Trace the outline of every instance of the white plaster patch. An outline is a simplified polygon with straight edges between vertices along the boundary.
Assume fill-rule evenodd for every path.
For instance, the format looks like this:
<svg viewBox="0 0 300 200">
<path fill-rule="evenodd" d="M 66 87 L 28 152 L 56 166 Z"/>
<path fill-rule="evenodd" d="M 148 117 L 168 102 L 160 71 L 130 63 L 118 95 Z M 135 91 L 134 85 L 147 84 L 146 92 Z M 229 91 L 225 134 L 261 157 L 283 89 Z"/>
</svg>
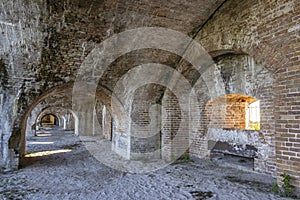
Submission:
<svg viewBox="0 0 300 200">
<path fill-rule="evenodd" d="M 13 26 L 13 27 L 18 25 L 8 22 L 7 22 L 0 20 L 0 24 L 8 26 Z"/>
<path fill-rule="evenodd" d="M 216 141 L 227 142 L 234 144 L 246 144 L 258 146 L 257 145 L 261 143 L 259 143 L 259 133 L 256 131 L 251 132 L 247 131 L 239 130 L 226 130 L 213 128 L 209 128 L 207 134 L 207 139 L 210 140 Z"/>
<path fill-rule="evenodd" d="M 288 32 L 292 32 L 300 29 L 300 24 L 298 24 L 288 29 Z"/>
</svg>

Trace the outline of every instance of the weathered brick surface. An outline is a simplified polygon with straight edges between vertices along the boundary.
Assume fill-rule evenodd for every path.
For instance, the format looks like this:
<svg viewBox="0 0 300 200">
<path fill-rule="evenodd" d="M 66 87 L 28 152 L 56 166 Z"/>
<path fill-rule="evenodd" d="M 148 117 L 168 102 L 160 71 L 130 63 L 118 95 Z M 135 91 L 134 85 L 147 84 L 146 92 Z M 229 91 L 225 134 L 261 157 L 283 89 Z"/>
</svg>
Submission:
<svg viewBox="0 0 300 200">
<path fill-rule="evenodd" d="M 294 154 L 300 150 L 296 146 L 299 142 L 295 134 L 299 129 L 299 89 L 299 70 L 300 72 L 298 49 L 299 51 L 299 1 L 280 1 L 271 0 L 267 1 L 228 1 L 224 5 L 212 18 L 199 33 L 197 38 L 206 49 L 214 55 L 227 50 L 232 50 L 238 52 L 243 52 L 250 55 L 267 69 L 274 74 L 275 81 L 272 90 L 265 88 L 266 92 L 269 90 L 270 94 L 274 93 L 274 104 L 270 102 L 265 105 L 266 111 L 275 114 L 267 116 L 264 120 L 266 124 L 261 127 L 267 131 L 265 138 L 275 141 L 276 157 L 272 159 L 268 162 L 266 170 L 276 168 L 277 175 L 284 173 L 290 174 L 296 186 L 299 187 L 299 168 L 292 168 L 293 164 L 299 162 L 298 154 Z M 275 134 L 271 131 L 275 129 Z M 267 92 L 265 97 L 268 98 Z M 280 164 L 284 162 L 284 165 Z"/>
<path fill-rule="evenodd" d="M 237 95 L 233 94 L 234 95 L 228 95 L 224 96 L 210 102 L 206 105 L 205 112 L 204 120 L 208 127 L 212 128 L 235 129 L 246 130 L 246 110 L 250 103 L 257 99 L 249 97 Z"/>
<path fill-rule="evenodd" d="M 192 140 L 191 153 L 195 155 L 203 156 L 203 152 L 206 152 L 205 156 L 209 155 L 212 148 L 208 148 L 207 142 L 217 141 L 225 142 L 232 146 L 240 146 L 251 145 L 257 149 L 255 161 L 255 170 L 261 172 L 275 175 L 276 170 L 275 168 L 274 123 L 274 117 L 273 108 L 274 96 L 272 88 L 273 82 L 273 74 L 255 61 L 251 56 L 236 54 L 238 55 L 231 54 L 227 55 L 218 55 L 215 59 L 215 66 L 212 67 L 214 72 L 221 75 L 218 77 L 203 73 L 202 78 L 206 77 L 204 82 L 195 87 L 199 96 L 203 113 L 199 113 L 201 121 L 201 126 L 197 133 Z M 246 129 L 246 109 L 249 104 L 260 99 L 260 110 L 261 112 L 260 121 L 261 128 L 258 135 L 256 131 L 242 131 Z M 219 84 L 215 84 L 216 91 L 224 92 L 214 96 L 208 93 L 210 88 L 202 87 L 210 84 L 206 81 L 212 79 Z M 249 156 L 245 148 L 239 148 L 239 152 L 235 152 L 243 156 Z M 198 138 L 197 134 L 199 134 L 202 141 L 201 143 L 197 143 Z M 257 140 L 252 140 L 253 137 L 257 137 Z M 246 140 L 240 138 L 248 138 Z"/>
<path fill-rule="evenodd" d="M 20 137 L 25 137 L 25 124 L 28 128 L 46 106 L 71 108 L 71 94 L 59 88 L 73 88 L 68 84 L 74 81 L 81 63 L 95 46 L 114 34 L 129 29 L 146 26 L 155 26 L 173 29 L 195 38 L 214 57 L 216 64 L 216 73 L 221 73 L 223 85 L 217 85 L 215 96 L 211 96 L 207 82 L 211 79 L 209 83 L 220 80 L 202 76 L 188 63 L 172 53 L 159 50 L 147 49 L 131 52 L 118 58 L 108 68 L 98 84 L 107 90 L 97 93 L 98 100 L 105 104 L 110 114 L 110 95 L 119 79 L 131 69 L 141 64 L 152 62 L 165 64 L 177 69 L 193 86 L 198 81 L 195 88 L 200 104 L 194 112 L 199 111 L 199 121 L 193 121 L 193 126 L 189 140 L 193 143 L 189 153 L 203 157 L 209 154 L 208 141 L 206 137 L 207 129 L 205 125 L 205 107 L 209 101 L 226 94 L 242 94 L 261 100 L 261 127 L 258 145 L 258 156 L 255 161 L 255 170 L 265 173 L 279 174 L 286 173 L 292 175 L 293 183 L 300 188 L 299 160 L 300 142 L 299 132 L 300 116 L 300 59 L 299 36 L 300 2 L 296 0 L 269 0 L 263 1 L 227 0 L 212 17 L 211 14 L 225 1 L 221 0 L 214 1 L 208 0 L 186 1 L 177 0 L 165 1 L 157 0 L 149 2 L 145 0 L 135 1 L 107 0 L 96 2 L 91 0 L 25 1 L 8 0 L 0 4 L 0 87 L 0 152 L 0 167 L 13 168 L 18 164 L 18 151 L 22 145 Z M 122 114 L 105 118 L 107 122 L 101 120 L 99 131 L 104 123 L 112 126 L 102 127 L 102 131 L 109 138 L 109 131 L 105 132 L 103 128 L 120 133 L 117 137 L 127 140 L 133 139 L 126 136 L 126 131 L 134 123 L 143 126 L 150 124 L 149 108 L 155 104 L 161 104 L 165 110 L 162 114 L 161 138 L 153 137 L 146 140 L 134 140 L 133 150 L 144 152 L 152 151 L 160 146 L 165 146 L 162 153 L 163 157 L 170 158 L 180 152 L 187 141 L 184 133 L 178 141 L 170 141 L 177 135 L 179 121 L 187 121 L 186 113 L 182 113 L 176 97 L 162 86 L 154 84 L 140 88 L 135 94 L 132 105 L 125 105 L 131 112 L 132 121 L 122 123 Z M 103 110 L 96 109 L 98 113 L 89 113 L 83 105 L 82 118 L 87 121 L 92 120 L 103 119 Z M 235 123 L 225 128 L 244 128 L 237 115 L 230 120 Z M 95 130 L 85 127 L 86 134 L 93 134 Z M 127 148 L 129 141 L 123 143 L 120 138 L 120 144 Z M 248 65 L 253 67 L 243 71 Z"/>
<path fill-rule="evenodd" d="M 77 70 L 88 53 L 98 44 L 111 35 L 127 29 L 144 26 L 158 26 L 175 29 L 186 33 L 193 32 L 194 28 L 202 24 L 222 1 L 208 1 L 200 0 L 194 3 L 177 1 L 154 1 L 150 4 L 146 1 L 102 1 L 98 2 L 90 1 L 67 1 L 63 0 L 55 1 L 21 1 L 9 1 L 1 2 L 0 27 L 2 37 L 0 38 L 1 76 L 5 75 L 5 80 L 0 84 L 5 83 L 5 87 L 1 88 L 1 109 L 1 125 L 8 124 L 1 128 L 1 152 L 2 160 L 9 162 L 7 144 L 12 132 L 20 133 L 21 123 L 22 116 L 25 112 L 30 113 L 30 105 L 34 105 L 39 100 L 38 96 L 45 94 L 49 90 L 75 80 Z M 110 70 L 108 81 L 103 81 L 103 85 L 109 85 L 112 90 L 115 82 L 109 79 L 116 80 L 127 70 L 123 71 L 124 66 L 120 62 L 116 68 Z M 129 70 L 136 57 L 127 62 Z M 5 165 L 9 168 L 10 164 L 6 164 L 1 162 L 1 166 Z M 188 8 L 191 12 L 184 12 Z"/>
</svg>

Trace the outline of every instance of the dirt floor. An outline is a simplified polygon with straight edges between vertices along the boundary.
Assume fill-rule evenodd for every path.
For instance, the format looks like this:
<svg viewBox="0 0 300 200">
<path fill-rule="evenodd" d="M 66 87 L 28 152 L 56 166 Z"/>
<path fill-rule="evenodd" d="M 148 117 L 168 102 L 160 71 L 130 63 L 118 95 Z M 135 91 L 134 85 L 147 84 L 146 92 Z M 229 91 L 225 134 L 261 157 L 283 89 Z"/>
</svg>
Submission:
<svg viewBox="0 0 300 200">
<path fill-rule="evenodd" d="M 275 181 L 273 178 L 255 173 L 232 168 L 227 166 L 222 168 L 214 161 L 195 159 L 187 161 L 179 161 L 156 171 L 144 173 L 132 173 L 119 171 L 111 168 L 103 164 L 93 157 L 86 149 L 80 139 L 70 132 L 60 131 L 49 131 L 32 138 L 27 143 L 27 150 L 26 165 L 18 171 L 0 175 L 0 199 L 19 199 L 38 200 L 45 199 L 50 200 L 54 199 L 65 200 L 70 199 L 74 200 L 79 199 L 89 200 L 98 199 L 169 199 L 195 199 L 244 200 L 248 199 L 259 200 L 266 200 L 285 199 L 271 194 L 271 188 Z"/>
</svg>

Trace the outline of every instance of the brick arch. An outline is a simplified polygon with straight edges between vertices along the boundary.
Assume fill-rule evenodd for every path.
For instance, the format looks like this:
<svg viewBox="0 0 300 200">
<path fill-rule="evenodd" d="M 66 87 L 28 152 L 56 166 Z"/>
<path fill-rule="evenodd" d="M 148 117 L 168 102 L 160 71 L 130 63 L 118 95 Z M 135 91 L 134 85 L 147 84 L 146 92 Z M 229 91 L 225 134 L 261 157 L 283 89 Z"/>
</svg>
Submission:
<svg viewBox="0 0 300 200">
<path fill-rule="evenodd" d="M 30 114 L 32 110 L 44 100 L 53 95 L 56 94 L 65 92 L 66 90 L 72 86 L 72 83 L 67 83 L 60 87 L 56 87 L 51 89 L 44 93 L 40 96 L 26 109 L 25 113 L 22 118 L 21 123 L 21 133 L 19 157 L 19 163 L 22 163 L 22 160 L 25 155 L 26 149 L 26 135 L 27 121 Z"/>
<path fill-rule="evenodd" d="M 208 52 L 212 57 L 214 59 L 220 56 L 228 54 L 237 55 L 247 55 L 252 56 L 255 60 L 257 62 L 273 73 L 275 73 L 279 72 L 282 68 L 286 67 L 287 63 L 290 61 L 282 52 L 275 50 L 277 49 L 264 42 L 260 42 L 256 44 L 247 44 L 247 43 L 240 48 L 224 48 L 212 49 Z"/>
<path fill-rule="evenodd" d="M 40 120 L 41 122 L 42 117 L 46 115 L 51 114 L 56 115 L 59 119 L 60 117 L 61 122 L 60 122 L 59 126 L 62 126 L 63 124 L 63 118 L 64 118 L 63 114 L 67 113 L 71 114 L 74 118 L 74 124 L 76 120 L 76 117 L 78 120 L 78 118 L 74 112 L 70 109 L 62 107 L 53 107 L 49 106 L 44 108 L 37 114 L 34 121 L 36 125 Z M 77 132 L 76 128 L 75 127 L 75 132 Z"/>
<path fill-rule="evenodd" d="M 213 50 L 209 52 L 209 55 L 214 59 L 215 59 L 221 56 L 226 55 L 248 55 L 244 52 L 236 49 L 216 49 L 218 50 Z"/>
<path fill-rule="evenodd" d="M 283 53 L 279 51 L 274 47 L 265 42 L 260 42 L 253 45 L 247 44 L 246 44 L 244 48 L 242 48 L 242 51 L 248 54 L 253 57 L 256 61 L 262 65 L 267 69 L 274 73 L 278 73 L 282 68 L 286 67 L 287 63 L 290 61 Z"/>
<path fill-rule="evenodd" d="M 274 94 L 272 86 L 275 80 L 274 73 L 274 68 L 264 66 L 261 61 L 257 61 L 251 52 L 245 50 L 228 48 L 229 49 L 223 48 L 225 49 L 218 49 L 210 51 L 209 53 L 213 58 L 215 62 L 220 62 L 224 58 L 231 57 L 233 60 L 235 56 L 243 56 L 250 57 L 256 61 L 259 65 L 252 65 L 256 69 L 258 66 L 258 71 L 263 70 L 263 74 L 267 74 L 266 76 L 271 77 L 269 81 L 261 78 L 265 76 L 263 76 L 259 78 L 255 75 L 250 78 L 250 83 L 248 79 L 243 80 L 248 83 L 251 89 L 250 90 L 243 86 L 237 89 L 236 90 L 236 86 L 238 82 L 234 82 L 233 86 L 235 89 L 226 91 L 226 95 L 234 94 L 245 95 L 261 100 L 261 112 L 263 112 L 261 124 L 261 130 L 257 131 L 259 132 L 260 144 L 259 142 L 257 146 L 259 155 L 255 162 L 255 166 L 262 166 L 260 167 L 255 167 L 255 170 L 260 172 L 265 173 L 275 174 L 274 167 L 276 161 L 275 158 L 275 148 L 271 148 L 272 153 L 261 156 L 266 149 L 269 150 L 268 145 L 274 147 L 275 127 L 274 114 L 274 110 L 270 108 L 274 104 L 273 100 Z M 243 128 L 235 128 L 219 126 L 220 127 L 210 127 L 206 126 L 206 121 L 204 112 L 206 103 L 209 103 L 209 99 L 204 99 L 207 100 L 203 102 L 203 114 L 204 120 L 200 122 L 203 130 L 198 133 L 204 138 L 202 146 L 197 146 L 193 150 L 193 154 L 200 155 L 207 155 L 205 144 L 206 146 L 205 140 L 211 140 L 212 136 L 216 136 L 221 131 L 217 129 L 223 129 L 224 127 L 224 132 L 234 134 L 241 132 L 244 136 L 248 136 L 247 130 Z M 251 72 L 250 68 L 246 71 L 245 75 Z M 219 119 L 213 122 L 223 122 Z M 216 106 L 221 103 L 215 102 Z M 236 68 L 240 65 L 235 65 Z M 245 60 L 249 60 L 246 57 Z M 230 59 L 227 62 L 227 63 L 231 60 Z"/>
<path fill-rule="evenodd" d="M 38 113 L 34 122 L 36 123 L 40 121 L 45 115 L 49 115 L 50 114 L 54 115 L 58 118 L 61 118 L 61 114 L 59 113 L 58 109 L 64 109 L 61 107 L 46 107 L 42 109 L 41 112 Z M 53 110 L 53 108 L 56 108 L 56 110 Z"/>
<path fill-rule="evenodd" d="M 41 122 L 42 120 L 42 119 L 48 115 L 53 115 L 51 116 L 55 117 L 56 124 L 54 125 L 61 126 L 62 122 L 62 115 L 61 117 L 58 113 L 50 112 L 48 113 L 46 113 L 41 116 Z"/>
<path fill-rule="evenodd" d="M 68 91 L 72 90 L 74 83 L 70 82 L 57 87 L 51 89 L 44 93 L 40 96 L 27 108 L 25 113 L 22 118 L 21 123 L 21 133 L 19 149 L 19 164 L 22 163 L 22 159 L 23 159 L 25 155 L 26 143 L 26 133 L 27 121 L 30 114 L 33 109 L 43 101 L 52 96 L 52 95 L 65 93 Z M 112 92 L 108 89 L 104 87 L 98 86 L 95 97 L 103 102 L 107 107 L 111 114 L 111 98 L 114 98 L 116 102 L 117 101 L 119 101 L 117 99 L 113 97 Z M 115 120 L 122 119 L 122 118 L 121 114 L 120 116 L 113 116 L 114 121 Z M 77 112 L 73 111 L 71 112 L 75 113 Z M 121 104 L 118 105 L 122 106 Z"/>
</svg>

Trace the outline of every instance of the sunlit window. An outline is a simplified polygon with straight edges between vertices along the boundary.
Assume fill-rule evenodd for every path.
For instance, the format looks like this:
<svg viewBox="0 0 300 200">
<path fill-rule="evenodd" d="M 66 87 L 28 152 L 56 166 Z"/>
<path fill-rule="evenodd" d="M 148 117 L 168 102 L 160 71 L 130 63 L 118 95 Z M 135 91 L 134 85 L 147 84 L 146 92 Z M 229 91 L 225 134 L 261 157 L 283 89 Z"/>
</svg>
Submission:
<svg viewBox="0 0 300 200">
<path fill-rule="evenodd" d="M 218 97 L 207 103 L 205 110 L 206 115 L 205 115 L 204 119 L 207 124 L 208 128 L 218 128 L 230 130 L 260 130 L 260 104 L 259 100 L 254 97 L 249 96 L 241 94 L 228 94 L 223 96 Z"/>
<path fill-rule="evenodd" d="M 256 101 L 250 104 L 249 104 L 246 110 L 246 129 L 251 130 L 260 130 L 260 101 Z"/>
</svg>

